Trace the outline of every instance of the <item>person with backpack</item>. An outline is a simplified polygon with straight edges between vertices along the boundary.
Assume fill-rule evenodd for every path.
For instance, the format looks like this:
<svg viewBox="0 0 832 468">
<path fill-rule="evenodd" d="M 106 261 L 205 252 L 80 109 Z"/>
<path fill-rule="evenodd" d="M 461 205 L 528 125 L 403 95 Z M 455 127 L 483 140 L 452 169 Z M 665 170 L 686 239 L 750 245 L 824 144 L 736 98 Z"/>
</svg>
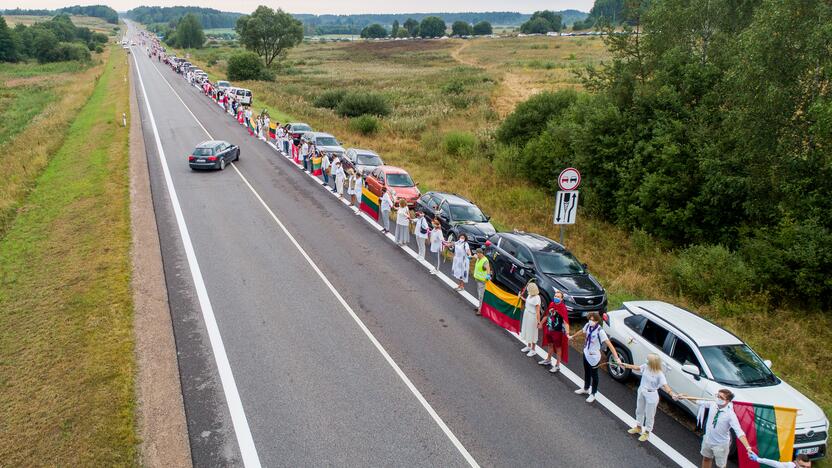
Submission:
<svg viewBox="0 0 832 468">
<path fill-rule="evenodd" d="M 429 232 L 430 251 L 436 254 L 436 266 L 431 271 L 431 275 L 436 275 L 439 271 L 441 257 L 443 248 L 446 244 L 441 227 L 441 225 L 438 219 L 434 219 L 431 224 L 431 228 Z"/>
<path fill-rule="evenodd" d="M 568 311 L 563 300 L 563 293 L 560 291 L 556 291 L 554 296 L 540 322 L 539 326 L 543 331 L 543 336 L 542 343 L 547 349 L 547 358 L 539 362 L 540 365 L 551 365 L 550 372 L 555 373 L 559 372 L 561 362 L 568 363 L 568 355 L 569 345 L 568 341 L 569 327 Z M 553 354 L 557 358 L 553 361 Z"/>
<path fill-rule="evenodd" d="M 599 383 L 599 378 L 598 369 L 601 365 L 602 351 L 602 346 L 605 345 L 613 355 L 616 363 L 621 366 L 621 360 L 602 327 L 602 321 L 599 313 L 594 311 L 587 314 L 588 321 L 581 330 L 573 335 L 568 336 L 570 340 L 581 334 L 585 335 L 586 339 L 583 350 L 584 383 L 583 388 L 580 388 L 573 393 L 580 394 L 588 394 L 586 402 L 591 403 L 595 401 Z"/>
<path fill-rule="evenodd" d="M 426 245 L 429 231 L 429 226 L 423 212 L 417 210 L 414 215 L 416 215 L 414 229 L 414 234 L 418 250 L 418 257 L 425 260 Z"/>
</svg>

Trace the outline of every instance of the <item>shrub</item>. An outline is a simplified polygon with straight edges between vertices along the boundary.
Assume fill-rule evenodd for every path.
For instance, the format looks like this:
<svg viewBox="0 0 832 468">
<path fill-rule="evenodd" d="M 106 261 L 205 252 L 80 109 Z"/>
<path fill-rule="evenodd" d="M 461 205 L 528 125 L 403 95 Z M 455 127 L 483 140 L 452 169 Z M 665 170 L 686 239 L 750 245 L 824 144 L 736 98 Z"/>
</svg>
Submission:
<svg viewBox="0 0 832 468">
<path fill-rule="evenodd" d="M 320 108 L 337 109 L 346 94 L 346 90 L 337 89 L 325 91 L 314 100 L 313 105 Z"/>
<path fill-rule="evenodd" d="M 102 53 L 104 49 L 103 48 L 101 45 L 97 45 L 95 48 L 95 52 L 98 53 Z"/>
<path fill-rule="evenodd" d="M 506 118 L 497 131 L 497 140 L 507 144 L 517 144 L 521 145 L 542 132 L 549 120 L 562 114 L 577 98 L 577 93 L 571 89 L 555 92 L 545 92 L 535 95 L 518 105 L 514 111 Z"/>
<path fill-rule="evenodd" d="M 357 117 L 363 115 L 368 115 L 385 116 L 391 113 L 391 109 L 385 97 L 379 94 L 362 92 L 347 93 L 341 101 L 336 109 L 337 113 L 343 117 Z"/>
<path fill-rule="evenodd" d="M 228 59 L 227 71 L 228 79 L 232 81 L 259 80 L 268 79 L 269 76 L 261 59 L 255 52 L 241 52 L 233 55 Z"/>
<path fill-rule="evenodd" d="M 462 81 L 457 79 L 453 79 L 445 84 L 442 89 L 442 92 L 447 95 L 457 95 L 461 94 L 465 91 L 465 87 Z"/>
<path fill-rule="evenodd" d="M 681 252 L 676 261 L 671 267 L 671 276 L 674 282 L 682 292 L 700 301 L 707 302 L 712 299 L 733 299 L 751 292 L 754 286 L 755 276 L 753 269 L 746 264 L 738 254 L 732 252 L 722 245 L 694 245 Z"/>
<path fill-rule="evenodd" d="M 445 152 L 450 155 L 457 156 L 470 155 L 476 147 L 477 142 L 475 137 L 468 132 L 452 131 L 445 134 L 443 138 L 443 145 Z"/>
<path fill-rule="evenodd" d="M 360 133 L 364 135 L 369 135 L 377 133 L 380 128 L 380 123 L 378 119 L 370 115 L 364 115 L 350 119 L 349 128 L 353 131 Z"/>
</svg>

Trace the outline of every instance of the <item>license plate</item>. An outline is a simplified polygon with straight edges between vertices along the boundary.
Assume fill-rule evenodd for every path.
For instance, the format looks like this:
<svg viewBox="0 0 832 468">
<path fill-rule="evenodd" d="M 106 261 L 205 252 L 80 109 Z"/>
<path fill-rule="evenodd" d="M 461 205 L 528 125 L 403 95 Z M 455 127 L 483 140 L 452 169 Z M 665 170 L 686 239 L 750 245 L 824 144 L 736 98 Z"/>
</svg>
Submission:
<svg viewBox="0 0 832 468">
<path fill-rule="evenodd" d="M 821 447 L 809 447 L 807 448 L 802 448 L 797 450 L 797 454 L 810 455 L 814 455 L 818 453 L 820 448 Z"/>
<path fill-rule="evenodd" d="M 205 162 L 205 159 L 199 159 L 196 161 L 201 163 Z"/>
</svg>

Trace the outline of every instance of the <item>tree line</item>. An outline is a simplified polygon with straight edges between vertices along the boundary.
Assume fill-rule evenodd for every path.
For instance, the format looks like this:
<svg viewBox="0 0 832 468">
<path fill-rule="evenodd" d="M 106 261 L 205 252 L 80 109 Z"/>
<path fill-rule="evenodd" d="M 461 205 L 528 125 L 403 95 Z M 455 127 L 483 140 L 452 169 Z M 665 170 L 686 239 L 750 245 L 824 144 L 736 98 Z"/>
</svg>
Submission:
<svg viewBox="0 0 832 468">
<path fill-rule="evenodd" d="M 447 25 L 443 19 L 435 16 L 427 16 L 419 22 L 409 17 L 402 26 L 395 19 L 389 32 L 383 25 L 376 23 L 366 27 L 360 33 L 361 38 L 413 38 L 417 37 L 426 38 L 444 37 L 447 33 Z M 489 22 L 483 21 L 473 24 L 460 20 L 454 22 L 451 27 L 451 36 L 489 35 L 493 33 L 493 27 Z"/>
<path fill-rule="evenodd" d="M 62 8 L 56 10 L 36 9 L 8 9 L 3 11 L 3 15 L 16 16 L 52 16 L 63 13 L 75 15 L 87 16 L 101 18 L 112 24 L 118 24 L 118 13 L 113 9 L 105 5 L 97 5 L 81 6 L 79 5 Z"/>
<path fill-rule="evenodd" d="M 696 272 L 721 277 L 732 284 L 741 276 L 744 280 L 725 297 L 763 291 L 776 299 L 785 297 L 828 308 L 832 301 L 832 91 L 832 4 L 797 0 L 758 0 L 746 2 L 713 2 L 706 0 L 629 0 L 623 13 L 625 34 L 610 34 L 604 39 L 613 59 L 600 68 L 588 68 L 581 76 L 586 92 L 567 91 L 539 94 L 522 104 L 500 125 L 497 139 L 515 149 L 497 153 L 495 163 L 555 192 L 560 169 L 575 165 L 584 175 L 581 197 L 583 210 L 627 228 L 641 230 L 685 251 Z"/>
<path fill-rule="evenodd" d="M 74 26 L 68 14 L 58 14 L 49 20 L 38 22 L 28 27 L 22 24 L 16 24 L 13 28 L 9 28 L 4 18 L 0 17 L 0 62 L 14 62 L 30 59 L 34 59 L 41 63 L 75 60 L 84 61 L 91 59 L 91 51 L 102 52 L 104 44 L 108 43 L 108 36 L 102 33 L 94 32 L 87 28 Z"/>
<path fill-rule="evenodd" d="M 210 8 L 177 6 L 173 7 L 142 6 L 129 10 L 125 14 L 126 17 L 146 25 L 157 23 L 166 24 L 173 29 L 183 17 L 189 14 L 193 15 L 203 28 L 231 28 L 235 27 L 237 19 L 243 15 L 241 13 L 225 12 Z"/>
</svg>

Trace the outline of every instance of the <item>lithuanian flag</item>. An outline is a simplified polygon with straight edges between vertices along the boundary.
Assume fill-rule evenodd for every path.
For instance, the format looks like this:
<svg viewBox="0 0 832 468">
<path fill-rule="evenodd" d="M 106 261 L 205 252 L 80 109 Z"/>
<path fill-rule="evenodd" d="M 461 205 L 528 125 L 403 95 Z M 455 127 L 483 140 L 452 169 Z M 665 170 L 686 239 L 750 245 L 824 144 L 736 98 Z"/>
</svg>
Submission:
<svg viewBox="0 0 832 468">
<path fill-rule="evenodd" d="M 256 130 L 256 126 L 253 120 L 253 118 L 248 118 L 250 119 L 246 119 L 246 124 L 250 134 L 253 134 Z"/>
<path fill-rule="evenodd" d="M 276 139 L 276 134 L 277 124 L 274 122 L 270 122 L 269 126 L 268 133 L 270 139 Z"/>
<path fill-rule="evenodd" d="M 521 301 L 518 296 L 502 289 L 490 280 L 487 281 L 481 310 L 481 314 L 491 320 L 498 325 L 508 330 L 518 333 L 520 329 L 521 317 L 522 312 Z"/>
<path fill-rule="evenodd" d="M 313 156 L 312 158 L 313 174 L 315 176 L 321 176 L 322 174 L 322 168 L 321 170 L 322 162 L 322 157 L 318 156 Z"/>
<path fill-rule="evenodd" d="M 734 401 L 733 409 L 752 449 L 762 458 L 787 462 L 793 459 L 794 442 L 797 409 L 766 405 L 761 405 Z M 739 456 L 739 468 L 759 467 L 758 463 L 752 461 L 745 456 Z"/>
<path fill-rule="evenodd" d="M 360 210 L 364 212 L 377 221 L 379 220 L 379 204 L 380 206 L 379 198 L 374 194 L 366 187 L 362 187 L 362 192 L 361 201 L 359 206 Z"/>
</svg>

